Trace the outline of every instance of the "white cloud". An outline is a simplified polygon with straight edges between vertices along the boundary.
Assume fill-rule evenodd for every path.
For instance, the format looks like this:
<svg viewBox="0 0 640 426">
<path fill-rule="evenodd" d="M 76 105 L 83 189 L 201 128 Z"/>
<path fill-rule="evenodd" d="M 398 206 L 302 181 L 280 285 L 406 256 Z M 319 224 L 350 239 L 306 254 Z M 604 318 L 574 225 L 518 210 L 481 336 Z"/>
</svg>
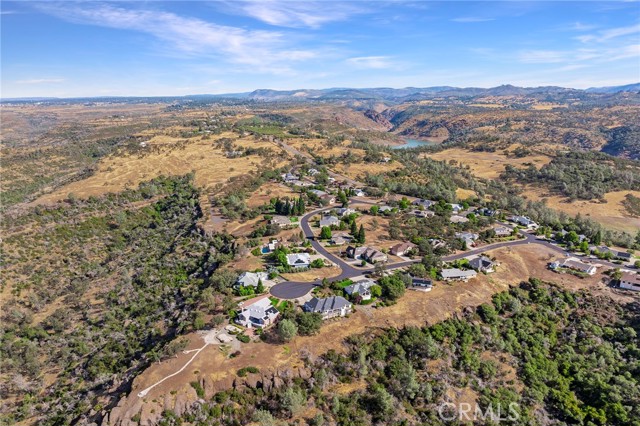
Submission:
<svg viewBox="0 0 640 426">
<path fill-rule="evenodd" d="M 389 56 L 368 56 L 364 57 L 357 57 L 349 58 L 346 62 L 354 66 L 359 68 L 376 69 L 387 69 L 396 67 L 396 64 L 394 64 Z"/>
<path fill-rule="evenodd" d="M 102 4 L 78 4 L 72 5 L 65 3 L 61 4 L 40 4 L 41 10 L 74 23 L 94 25 L 125 30 L 132 30 L 149 34 L 169 44 L 171 51 L 193 56 L 217 56 L 236 64 L 248 66 L 255 71 L 287 73 L 291 71 L 287 63 L 306 60 L 316 57 L 317 53 L 313 51 L 292 48 L 284 33 L 274 31 L 254 30 L 215 24 L 197 18 L 185 17 L 167 12 L 135 9 L 128 9 Z"/>
<path fill-rule="evenodd" d="M 599 31 L 594 34 L 583 35 L 575 37 L 575 39 L 584 43 L 593 42 L 604 42 L 616 38 L 627 35 L 636 34 L 640 33 L 640 24 L 630 26 L 615 28 L 604 30 Z"/>
<path fill-rule="evenodd" d="M 517 58 L 521 63 L 538 64 L 544 64 L 563 63 L 570 65 L 578 63 L 587 64 L 594 64 L 610 62 L 636 57 L 640 57 L 640 44 L 633 44 L 608 48 L 592 49 L 560 50 L 525 50 L 518 53 Z"/>
<path fill-rule="evenodd" d="M 32 85 L 43 84 L 50 84 L 61 83 L 65 81 L 64 79 L 60 78 L 42 78 L 38 79 L 32 79 L 16 80 L 15 83 L 18 84 Z"/>
<path fill-rule="evenodd" d="M 493 18 L 481 17 L 476 17 L 471 16 L 467 17 L 461 17 L 452 19 L 451 21 L 461 23 L 471 23 L 484 22 L 492 21 L 496 20 Z"/>
<path fill-rule="evenodd" d="M 330 2 L 308 1 L 303 2 L 275 0 L 251 0 L 239 2 L 228 3 L 231 9 L 237 13 L 255 18 L 270 25 L 294 28 L 318 28 L 326 23 L 346 20 L 353 14 L 360 13 L 364 10 L 352 4 L 340 2 Z"/>
</svg>

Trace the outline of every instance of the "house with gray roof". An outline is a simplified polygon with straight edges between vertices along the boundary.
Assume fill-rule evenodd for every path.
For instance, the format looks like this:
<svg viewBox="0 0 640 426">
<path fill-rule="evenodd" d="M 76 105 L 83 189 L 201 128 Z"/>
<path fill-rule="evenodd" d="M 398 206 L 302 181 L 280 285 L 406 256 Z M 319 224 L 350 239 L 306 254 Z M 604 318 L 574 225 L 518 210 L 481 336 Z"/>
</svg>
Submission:
<svg viewBox="0 0 640 426">
<path fill-rule="evenodd" d="M 631 260 L 631 254 L 629 253 L 613 249 L 606 246 L 591 246 L 589 250 L 593 253 L 611 253 L 611 256 L 616 259 L 628 261 Z"/>
<path fill-rule="evenodd" d="M 355 213 L 355 210 L 347 207 L 348 208 L 338 208 L 334 209 L 334 211 L 339 217 L 343 217 L 351 215 L 353 213 Z"/>
<path fill-rule="evenodd" d="M 426 292 L 431 291 L 433 287 L 433 283 L 431 279 L 424 278 L 412 277 L 412 283 L 409 289 L 412 290 L 424 291 Z"/>
<path fill-rule="evenodd" d="M 356 282 L 344 288 L 345 293 L 351 296 L 357 294 L 364 300 L 370 300 L 372 296 L 370 289 L 376 283 L 369 279 L 363 279 Z"/>
<path fill-rule="evenodd" d="M 250 272 L 244 272 L 237 278 L 236 285 L 239 287 L 257 287 L 259 281 L 265 282 L 268 278 L 268 274 L 264 272 L 256 272 L 258 273 Z"/>
<path fill-rule="evenodd" d="M 330 227 L 334 226 L 338 227 L 340 223 L 340 219 L 338 217 L 330 215 L 326 215 L 321 218 L 319 222 L 320 227 L 326 227 L 324 226 Z"/>
<path fill-rule="evenodd" d="M 342 317 L 352 312 L 352 304 L 346 298 L 339 296 L 332 296 L 325 298 L 319 298 L 315 297 L 303 305 L 303 311 L 308 312 L 321 313 L 323 321 L 324 320 L 336 317 Z"/>
<path fill-rule="evenodd" d="M 346 250 L 347 256 L 354 259 L 361 259 L 373 264 L 377 262 L 383 262 L 388 260 L 388 256 L 384 253 L 376 249 L 364 246 L 359 247 L 349 246 Z"/>
<path fill-rule="evenodd" d="M 457 215 L 452 215 L 450 218 L 450 222 L 453 223 L 465 223 L 469 222 L 469 219 L 463 216 Z"/>
<path fill-rule="evenodd" d="M 640 291 L 640 276 L 636 273 L 626 271 L 622 273 L 620 281 L 620 288 L 636 291 Z"/>
<path fill-rule="evenodd" d="M 278 310 L 272 305 L 268 297 L 264 296 L 263 298 L 250 305 L 243 307 L 236 317 L 235 322 L 248 328 L 263 328 L 273 323 L 279 314 Z"/>
<path fill-rule="evenodd" d="M 436 202 L 431 200 L 423 199 L 417 199 L 412 202 L 413 205 L 422 207 L 425 209 L 427 209 L 436 204 Z"/>
<path fill-rule="evenodd" d="M 442 278 L 446 281 L 466 281 L 477 276 L 477 272 L 473 270 L 463 270 L 456 268 L 451 268 L 449 269 L 442 269 L 441 274 Z"/>
<path fill-rule="evenodd" d="M 310 255 L 307 253 L 293 253 L 291 254 L 286 254 L 288 265 L 295 268 L 306 268 L 310 267 L 311 260 L 310 259 Z"/>
<path fill-rule="evenodd" d="M 469 260 L 470 265 L 475 271 L 486 273 L 490 273 L 495 271 L 495 264 L 489 257 L 485 256 L 479 256 Z"/>
<path fill-rule="evenodd" d="M 465 242 L 465 243 L 467 247 L 471 247 L 475 245 L 476 241 L 479 237 L 479 234 L 468 232 L 456 232 L 455 235 L 458 239 L 460 239 Z"/>
<path fill-rule="evenodd" d="M 508 220 L 515 223 L 528 229 L 536 229 L 538 228 L 538 224 L 534 221 L 529 218 L 530 217 L 524 216 L 515 215 L 509 217 Z"/>
</svg>

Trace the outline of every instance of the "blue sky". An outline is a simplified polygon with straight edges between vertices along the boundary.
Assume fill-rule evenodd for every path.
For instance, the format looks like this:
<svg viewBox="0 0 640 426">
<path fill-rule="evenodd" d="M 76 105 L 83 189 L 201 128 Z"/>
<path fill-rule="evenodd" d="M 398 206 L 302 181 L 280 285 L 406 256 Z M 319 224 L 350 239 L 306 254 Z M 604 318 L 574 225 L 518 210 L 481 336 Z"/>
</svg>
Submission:
<svg viewBox="0 0 640 426">
<path fill-rule="evenodd" d="M 555 85 L 579 88 L 625 84 L 640 81 L 640 2 L 600 2 L 529 2 L 519 1 L 485 2 L 324 1 L 312 2 L 272 0 L 241 1 L 35 2 L 1 1 L 1 97 L 57 96 L 61 97 L 127 95 L 136 96 L 242 92 L 262 88 L 285 89 L 343 87 L 421 87 L 442 85 L 488 87 L 504 84 L 526 86 Z"/>
</svg>

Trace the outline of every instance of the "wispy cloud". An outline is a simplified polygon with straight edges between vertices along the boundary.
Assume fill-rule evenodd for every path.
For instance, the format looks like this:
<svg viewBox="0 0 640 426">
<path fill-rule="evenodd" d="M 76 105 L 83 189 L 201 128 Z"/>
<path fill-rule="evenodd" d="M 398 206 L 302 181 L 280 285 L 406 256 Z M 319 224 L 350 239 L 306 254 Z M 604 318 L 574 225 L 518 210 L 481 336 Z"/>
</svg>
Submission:
<svg viewBox="0 0 640 426">
<path fill-rule="evenodd" d="M 359 68 L 374 69 L 385 69 L 394 68 L 398 66 L 393 62 L 391 57 L 387 56 L 366 56 L 364 57 L 355 57 L 349 58 L 346 62 L 354 66 Z"/>
<path fill-rule="evenodd" d="M 318 28 L 327 23 L 345 20 L 355 14 L 362 13 L 365 9 L 352 3 L 308 1 L 302 2 L 275 0 L 250 0 L 246 1 L 227 3 L 231 10 L 237 13 L 257 19 L 270 25 L 293 28 Z"/>
<path fill-rule="evenodd" d="M 493 21 L 496 19 L 494 18 L 475 16 L 469 16 L 467 17 L 461 17 L 455 18 L 451 20 L 452 22 L 465 23 L 473 23 L 484 22 Z"/>
<path fill-rule="evenodd" d="M 317 53 L 310 50 L 293 48 L 283 33 L 275 31 L 249 30 L 242 28 L 215 24 L 201 19 L 181 16 L 172 13 L 152 10 L 130 9 L 103 4 L 48 4 L 38 6 L 42 11 L 72 22 L 140 32 L 149 34 L 168 44 L 171 51 L 193 56 L 217 56 L 236 64 L 250 66 L 254 71 L 275 72 L 286 72 L 291 71 L 287 63 L 307 60 L 316 57 Z"/>
<path fill-rule="evenodd" d="M 31 85 L 46 84 L 50 84 L 61 83 L 65 81 L 64 79 L 60 78 L 42 78 L 38 79 L 32 79 L 16 80 L 15 82 L 16 84 Z"/>
<path fill-rule="evenodd" d="M 560 63 L 569 60 L 569 52 L 564 51 L 550 50 L 524 50 L 526 51 L 521 51 L 518 55 L 520 62 L 527 63 Z"/>
<path fill-rule="evenodd" d="M 640 56 L 640 44 L 631 44 L 622 46 L 608 48 L 592 49 L 583 48 L 574 50 L 525 50 L 521 51 L 517 54 L 517 58 L 521 63 L 536 64 L 546 64 L 563 63 L 568 64 L 564 67 L 569 70 L 571 66 L 576 67 L 580 62 L 582 65 L 611 62 Z"/>
<path fill-rule="evenodd" d="M 604 42 L 616 38 L 623 36 L 635 34 L 640 34 L 640 23 L 632 26 L 613 28 L 599 31 L 593 34 L 582 35 L 575 37 L 575 39 L 584 43 L 593 42 Z"/>
</svg>

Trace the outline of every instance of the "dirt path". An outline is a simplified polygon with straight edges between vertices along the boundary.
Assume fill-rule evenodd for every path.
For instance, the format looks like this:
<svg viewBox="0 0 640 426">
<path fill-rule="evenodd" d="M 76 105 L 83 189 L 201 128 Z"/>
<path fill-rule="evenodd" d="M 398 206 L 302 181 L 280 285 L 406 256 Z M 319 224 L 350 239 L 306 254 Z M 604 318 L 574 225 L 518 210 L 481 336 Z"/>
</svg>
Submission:
<svg viewBox="0 0 640 426">
<path fill-rule="evenodd" d="M 183 351 L 183 355 L 194 352 L 196 353 L 186 362 L 182 368 L 171 374 L 164 377 L 150 386 L 139 392 L 137 395 L 139 398 L 143 398 L 148 394 L 150 390 L 164 382 L 169 379 L 183 372 L 195 359 L 207 346 L 217 343 L 216 336 L 219 332 L 218 330 L 210 330 L 204 337 L 205 344 L 200 348 L 191 350 Z"/>
</svg>

